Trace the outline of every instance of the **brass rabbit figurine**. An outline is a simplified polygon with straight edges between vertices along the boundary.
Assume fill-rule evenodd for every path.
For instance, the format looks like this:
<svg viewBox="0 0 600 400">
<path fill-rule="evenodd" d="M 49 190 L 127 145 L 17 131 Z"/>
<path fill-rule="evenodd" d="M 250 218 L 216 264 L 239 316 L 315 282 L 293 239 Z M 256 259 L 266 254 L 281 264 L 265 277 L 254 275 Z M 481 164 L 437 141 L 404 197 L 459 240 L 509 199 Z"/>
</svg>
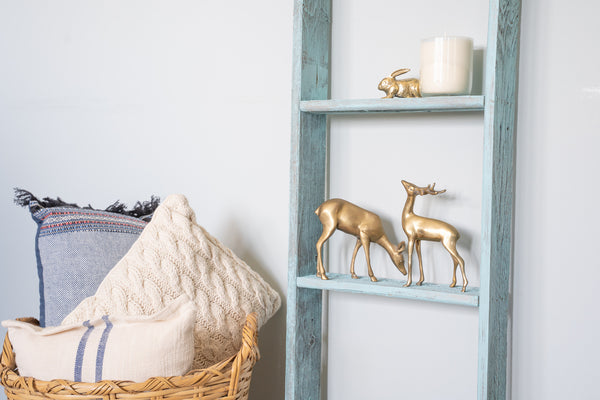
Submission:
<svg viewBox="0 0 600 400">
<path fill-rule="evenodd" d="M 400 98 L 421 97 L 419 80 L 415 78 L 396 80 L 396 77 L 410 71 L 408 68 L 404 68 L 395 71 L 389 76 L 382 79 L 378 85 L 378 89 L 384 91 L 386 94 L 385 98 L 402 97 Z"/>
</svg>

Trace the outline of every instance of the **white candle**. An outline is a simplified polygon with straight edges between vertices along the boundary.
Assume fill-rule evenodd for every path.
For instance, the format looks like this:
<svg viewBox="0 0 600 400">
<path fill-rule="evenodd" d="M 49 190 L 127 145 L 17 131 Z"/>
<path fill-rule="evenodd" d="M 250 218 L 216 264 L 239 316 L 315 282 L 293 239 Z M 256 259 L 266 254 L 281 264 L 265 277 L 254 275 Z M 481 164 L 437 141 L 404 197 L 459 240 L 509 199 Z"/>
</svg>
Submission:
<svg viewBox="0 0 600 400">
<path fill-rule="evenodd" d="M 443 36 L 423 40 L 421 46 L 420 81 L 420 88 L 422 96 L 449 95 L 463 95 L 470 94 L 472 82 L 473 42 L 471 38 Z"/>
</svg>

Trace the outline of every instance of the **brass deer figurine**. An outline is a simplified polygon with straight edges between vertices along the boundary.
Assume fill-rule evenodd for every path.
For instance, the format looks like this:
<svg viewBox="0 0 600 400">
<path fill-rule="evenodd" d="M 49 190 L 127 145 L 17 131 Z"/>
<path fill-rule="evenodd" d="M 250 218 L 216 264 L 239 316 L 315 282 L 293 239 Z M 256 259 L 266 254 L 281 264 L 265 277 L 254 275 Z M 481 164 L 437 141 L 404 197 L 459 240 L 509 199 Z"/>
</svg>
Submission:
<svg viewBox="0 0 600 400">
<path fill-rule="evenodd" d="M 321 204 L 315 211 L 323 226 L 323 231 L 316 244 L 317 252 L 317 277 L 328 280 L 323 264 L 322 255 L 322 248 L 325 241 L 334 233 L 336 229 L 357 237 L 357 241 L 353 253 L 350 270 L 352 278 L 359 279 L 354 270 L 355 257 L 361 246 L 364 248 L 369 276 L 372 282 L 378 282 L 374 275 L 370 263 L 370 243 L 374 242 L 382 246 L 388 253 L 394 264 L 402 274 L 406 275 L 402 253 L 405 248 L 405 242 L 400 242 L 399 246 L 394 246 L 386 236 L 379 216 L 342 199 L 330 199 Z"/>
<path fill-rule="evenodd" d="M 421 240 L 434 241 L 441 242 L 444 247 L 450 254 L 454 263 L 452 282 L 449 287 L 456 287 L 456 273 L 457 265 L 460 265 L 461 272 L 463 281 L 462 292 L 465 292 L 468 282 L 465 274 L 464 261 L 456 249 L 456 243 L 460 236 L 457 230 L 448 223 L 435 219 L 422 217 L 414 214 L 413 208 L 416 195 L 435 195 L 446 192 L 446 190 L 436 191 L 434 189 L 435 183 L 424 188 L 415 186 L 414 184 L 402 180 L 402 183 L 407 193 L 407 199 L 402 214 L 402 223 L 403 229 L 408 239 L 408 279 L 405 287 L 411 286 L 412 280 L 412 257 L 413 247 L 416 248 L 419 264 L 420 278 L 416 285 L 421 285 L 424 280 L 421 253 Z"/>
</svg>

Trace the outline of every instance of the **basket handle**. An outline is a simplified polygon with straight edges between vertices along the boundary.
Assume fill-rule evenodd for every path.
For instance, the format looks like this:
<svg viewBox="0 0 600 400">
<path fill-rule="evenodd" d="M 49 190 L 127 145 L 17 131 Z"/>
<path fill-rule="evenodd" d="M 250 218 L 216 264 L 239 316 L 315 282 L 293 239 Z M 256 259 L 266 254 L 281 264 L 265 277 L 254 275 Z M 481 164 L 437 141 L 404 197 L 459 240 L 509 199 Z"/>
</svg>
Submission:
<svg viewBox="0 0 600 400">
<path fill-rule="evenodd" d="M 253 364 L 261 357 L 258 348 L 258 328 L 257 315 L 254 311 L 246 317 L 246 321 L 242 331 L 242 346 L 240 350 L 233 361 L 231 378 L 228 392 L 228 396 L 232 396 L 237 393 L 242 365 L 245 360 L 250 359 Z"/>
<path fill-rule="evenodd" d="M 16 368 L 16 364 L 14 354 L 12 350 L 12 345 L 9 338 L 8 333 L 7 333 L 4 340 L 3 349 L 2 353 L 0 357 L 0 365 L 3 375 L 5 369 L 12 369 Z"/>
</svg>

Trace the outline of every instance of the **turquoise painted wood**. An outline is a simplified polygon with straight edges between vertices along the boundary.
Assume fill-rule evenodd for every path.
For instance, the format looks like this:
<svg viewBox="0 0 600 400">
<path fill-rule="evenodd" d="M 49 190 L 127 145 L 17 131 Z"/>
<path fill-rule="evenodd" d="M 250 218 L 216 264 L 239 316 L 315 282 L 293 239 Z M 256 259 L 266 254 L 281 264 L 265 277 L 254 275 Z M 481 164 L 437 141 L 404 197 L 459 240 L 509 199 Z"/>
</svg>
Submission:
<svg viewBox="0 0 600 400">
<path fill-rule="evenodd" d="M 484 96 L 442 96 L 440 97 L 393 99 L 332 100 L 322 100 L 302 101 L 300 104 L 300 111 L 320 114 L 346 114 L 404 112 L 442 112 L 465 111 L 484 111 Z"/>
<path fill-rule="evenodd" d="M 478 374 L 478 399 L 506 399 L 508 320 L 510 309 L 509 287 L 512 258 L 514 191 L 514 143 L 517 66 L 519 39 L 521 0 L 491 0 L 489 12 L 486 67 L 484 126 L 481 249 L 481 277 L 479 323 Z"/>
<path fill-rule="evenodd" d="M 344 274 L 328 273 L 329 280 L 323 280 L 319 278 L 314 274 L 297 278 L 297 287 L 326 290 L 331 291 L 383 296 L 398 298 L 436 302 L 477 307 L 479 304 L 479 288 L 475 288 L 468 287 L 466 292 L 462 293 L 459 288 L 450 288 L 449 285 L 444 285 L 425 283 L 421 286 L 413 285 L 409 287 L 403 287 L 406 281 L 381 278 L 376 282 L 371 282 L 368 277 L 361 277 L 358 279 L 353 279 L 350 275 Z"/>
<path fill-rule="evenodd" d="M 490 0 L 486 65 L 485 96 L 438 97 L 418 99 L 330 100 L 329 95 L 331 0 L 295 0 L 290 197 L 290 229 L 287 318 L 286 400 L 320 399 L 322 292 L 339 291 L 479 307 L 478 400 L 506 399 L 508 318 L 510 313 L 509 284 L 512 259 L 512 241 L 514 190 L 514 142 L 516 81 L 521 1 L 517 0 Z M 328 282 L 315 277 L 316 265 L 315 244 L 322 228 L 312 212 L 326 197 L 327 115 L 336 114 L 478 111 L 484 111 L 481 264 L 481 288 L 469 288 L 464 294 L 441 285 L 402 288 L 403 281 L 382 280 L 375 285 L 367 279 L 353 280 L 348 275 L 331 274 Z"/>
<path fill-rule="evenodd" d="M 326 187 L 327 121 L 325 115 L 315 115 L 299 112 L 299 102 L 304 100 L 327 99 L 329 92 L 331 9 L 331 0 L 296 0 L 294 8 L 294 21 L 292 117 L 290 189 L 290 226 L 286 342 L 286 400 L 318 400 L 320 396 L 322 291 L 296 287 L 296 277 L 308 274 L 314 270 L 316 255 L 315 244 L 320 234 L 320 224 L 313 211 L 324 201 Z"/>
</svg>

